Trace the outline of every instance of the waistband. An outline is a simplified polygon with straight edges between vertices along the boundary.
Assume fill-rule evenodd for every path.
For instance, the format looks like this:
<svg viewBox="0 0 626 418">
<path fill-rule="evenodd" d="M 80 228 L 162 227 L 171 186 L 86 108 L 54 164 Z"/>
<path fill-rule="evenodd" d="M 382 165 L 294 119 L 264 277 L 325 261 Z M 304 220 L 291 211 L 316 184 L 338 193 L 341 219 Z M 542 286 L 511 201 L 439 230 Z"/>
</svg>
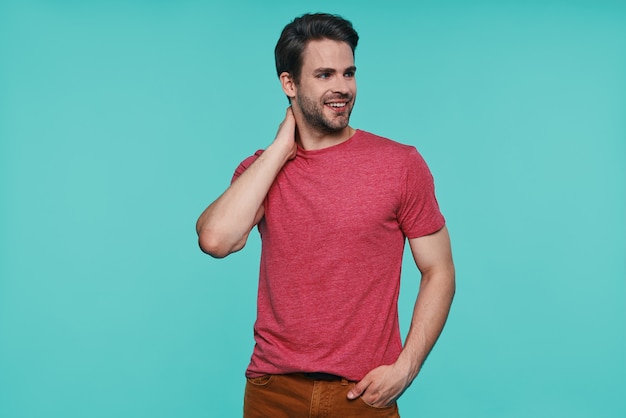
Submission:
<svg viewBox="0 0 626 418">
<path fill-rule="evenodd" d="M 338 381 L 347 380 L 341 376 L 336 375 L 328 373 L 320 372 L 308 372 L 306 373 L 302 373 L 303 376 L 309 379 L 315 380 L 326 381 Z"/>
</svg>

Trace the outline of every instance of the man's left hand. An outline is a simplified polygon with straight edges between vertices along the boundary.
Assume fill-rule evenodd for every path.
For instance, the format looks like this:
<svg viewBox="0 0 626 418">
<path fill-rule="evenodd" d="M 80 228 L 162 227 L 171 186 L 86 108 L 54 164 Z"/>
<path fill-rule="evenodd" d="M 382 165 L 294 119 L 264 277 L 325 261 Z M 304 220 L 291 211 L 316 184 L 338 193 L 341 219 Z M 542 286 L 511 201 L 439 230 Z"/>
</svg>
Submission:
<svg viewBox="0 0 626 418">
<path fill-rule="evenodd" d="M 359 396 L 368 404 L 375 407 L 384 407 L 392 405 L 400 396 L 404 392 L 411 382 L 406 371 L 401 369 L 397 364 L 379 366 L 372 370 L 348 392 L 348 399 L 357 399 Z"/>
</svg>

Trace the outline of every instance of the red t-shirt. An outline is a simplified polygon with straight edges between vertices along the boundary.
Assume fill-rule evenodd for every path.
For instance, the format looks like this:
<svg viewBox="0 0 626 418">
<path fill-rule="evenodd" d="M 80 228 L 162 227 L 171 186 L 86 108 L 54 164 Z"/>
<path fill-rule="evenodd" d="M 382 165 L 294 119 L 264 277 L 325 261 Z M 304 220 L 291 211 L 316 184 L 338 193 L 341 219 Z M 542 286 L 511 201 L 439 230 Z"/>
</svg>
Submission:
<svg viewBox="0 0 626 418">
<path fill-rule="evenodd" d="M 262 242 L 257 313 L 254 334 L 256 343 L 246 375 L 250 377 L 299 372 L 324 372 L 339 375 L 351 380 L 359 380 L 374 367 L 395 362 L 402 348 L 397 306 L 403 251 L 406 237 L 415 238 L 433 233 L 442 228 L 445 222 L 436 201 L 431 173 L 416 149 L 357 129 L 352 138 L 338 145 L 314 151 L 298 150 L 296 158 L 288 162 L 278 174 L 264 201 L 265 214 L 258 226 Z M 234 180 L 263 152 L 258 150 L 255 155 L 244 160 L 235 172 Z"/>
</svg>

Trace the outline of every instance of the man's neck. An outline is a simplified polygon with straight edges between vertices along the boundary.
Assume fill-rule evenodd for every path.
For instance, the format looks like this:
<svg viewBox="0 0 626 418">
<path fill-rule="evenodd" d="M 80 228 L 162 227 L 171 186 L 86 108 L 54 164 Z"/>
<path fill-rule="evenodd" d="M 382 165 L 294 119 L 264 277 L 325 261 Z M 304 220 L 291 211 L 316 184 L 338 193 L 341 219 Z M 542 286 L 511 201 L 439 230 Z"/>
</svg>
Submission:
<svg viewBox="0 0 626 418">
<path fill-rule="evenodd" d="M 352 127 L 348 126 L 338 131 L 330 133 L 324 133 L 305 125 L 306 124 L 298 123 L 296 131 L 296 140 L 299 146 L 305 150 L 317 150 L 337 145 L 347 140 L 354 135 L 355 131 Z"/>
</svg>

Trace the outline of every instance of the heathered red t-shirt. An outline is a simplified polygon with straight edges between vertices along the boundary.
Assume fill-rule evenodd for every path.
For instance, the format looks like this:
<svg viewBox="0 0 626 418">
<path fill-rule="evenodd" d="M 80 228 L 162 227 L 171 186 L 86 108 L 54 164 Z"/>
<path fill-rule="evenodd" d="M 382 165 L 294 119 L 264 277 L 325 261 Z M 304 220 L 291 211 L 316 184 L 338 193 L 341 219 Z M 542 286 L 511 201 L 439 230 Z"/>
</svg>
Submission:
<svg viewBox="0 0 626 418">
<path fill-rule="evenodd" d="M 250 377 L 299 372 L 324 372 L 339 375 L 351 380 L 359 380 L 374 367 L 395 362 L 402 348 L 397 306 L 403 251 L 406 237 L 415 238 L 433 233 L 442 228 L 445 222 L 436 201 L 431 173 L 416 149 L 357 129 L 350 139 L 336 146 L 312 151 L 298 149 L 297 156 L 282 168 L 270 189 L 264 203 L 265 215 L 258 226 L 262 241 L 257 314 L 254 333 L 256 343 L 246 375 Z M 263 151 L 258 151 L 237 168 L 234 178 L 238 177 Z"/>
</svg>

